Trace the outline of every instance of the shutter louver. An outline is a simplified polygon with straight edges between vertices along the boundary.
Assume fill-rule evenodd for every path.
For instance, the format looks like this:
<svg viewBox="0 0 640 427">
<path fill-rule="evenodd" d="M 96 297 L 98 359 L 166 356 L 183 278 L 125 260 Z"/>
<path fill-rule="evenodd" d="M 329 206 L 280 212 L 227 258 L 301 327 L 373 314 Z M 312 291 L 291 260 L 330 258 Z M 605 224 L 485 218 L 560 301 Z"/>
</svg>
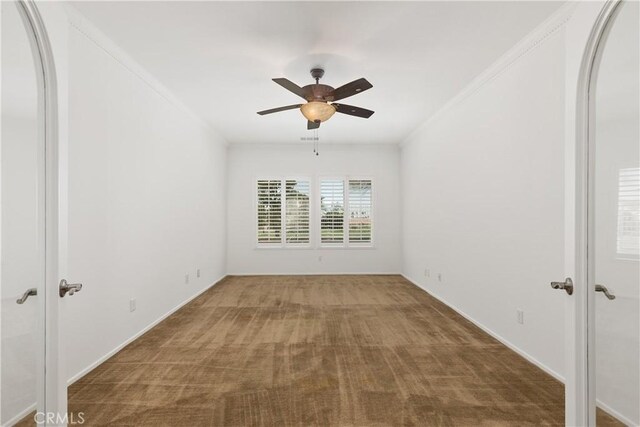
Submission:
<svg viewBox="0 0 640 427">
<path fill-rule="evenodd" d="M 349 198 L 348 202 L 349 212 L 349 243 L 372 243 L 372 185 L 371 180 L 349 180 L 349 186 L 348 190 Z"/>
<path fill-rule="evenodd" d="M 310 185 L 309 181 L 292 180 L 285 180 L 286 189 L 285 196 L 285 212 L 286 228 L 285 232 L 286 238 L 286 243 L 297 244 L 305 244 L 310 242 L 310 206 L 309 202 L 310 190 Z"/>
<path fill-rule="evenodd" d="M 640 168 L 626 168 L 619 171 L 618 206 L 617 231 L 617 254 L 623 257 L 632 257 L 636 258 L 640 256 Z"/>
<path fill-rule="evenodd" d="M 282 201 L 281 180 L 257 180 L 257 199 L 258 243 L 282 243 L 282 239 L 281 235 L 282 229 L 282 220 L 281 205 Z"/>
<path fill-rule="evenodd" d="M 344 243 L 344 180 L 322 180 L 320 186 L 321 220 L 321 243 Z"/>
</svg>

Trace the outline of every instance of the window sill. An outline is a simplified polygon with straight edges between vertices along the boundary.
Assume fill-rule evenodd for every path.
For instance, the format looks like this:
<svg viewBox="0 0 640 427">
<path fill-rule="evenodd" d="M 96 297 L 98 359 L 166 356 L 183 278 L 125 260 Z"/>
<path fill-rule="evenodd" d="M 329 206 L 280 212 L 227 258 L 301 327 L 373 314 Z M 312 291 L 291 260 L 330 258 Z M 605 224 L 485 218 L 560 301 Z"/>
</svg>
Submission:
<svg viewBox="0 0 640 427">
<path fill-rule="evenodd" d="M 640 262 L 640 257 L 634 256 L 636 255 L 631 255 L 617 254 L 615 258 L 615 261 L 624 262 L 629 263 L 627 262 L 635 263 L 633 262 L 637 263 Z"/>
<path fill-rule="evenodd" d="M 270 245 L 258 245 L 253 248 L 256 250 L 307 250 L 316 249 L 312 246 L 296 246 Z"/>
<path fill-rule="evenodd" d="M 315 249 L 322 250 L 373 250 L 377 249 L 376 246 L 372 245 L 367 245 L 369 246 L 320 246 Z"/>
<path fill-rule="evenodd" d="M 289 246 L 275 245 L 271 246 L 261 245 L 254 246 L 254 250 L 324 250 L 375 250 L 378 248 L 374 245 L 362 246 L 296 246 Z"/>
</svg>

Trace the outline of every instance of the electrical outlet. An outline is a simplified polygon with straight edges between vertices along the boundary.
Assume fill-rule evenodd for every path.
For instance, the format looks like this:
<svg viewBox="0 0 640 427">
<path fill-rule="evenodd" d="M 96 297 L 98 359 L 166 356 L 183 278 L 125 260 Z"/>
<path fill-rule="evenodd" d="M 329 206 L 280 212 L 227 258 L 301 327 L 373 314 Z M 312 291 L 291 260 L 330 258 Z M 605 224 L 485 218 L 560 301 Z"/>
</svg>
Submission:
<svg viewBox="0 0 640 427">
<path fill-rule="evenodd" d="M 438 273 L 437 277 L 439 282 L 442 282 L 442 274 L 440 273 Z"/>
<path fill-rule="evenodd" d="M 430 277 L 430 271 L 429 269 L 425 269 L 424 272 L 424 276 L 428 278 Z"/>
<path fill-rule="evenodd" d="M 185 274 L 185 284 L 189 284 L 189 274 Z"/>
<path fill-rule="evenodd" d="M 197 268 L 196 273 L 197 278 L 200 278 L 201 276 L 201 272 L 199 268 L 198 270 Z"/>
<path fill-rule="evenodd" d="M 524 324 L 524 314 L 523 310 L 517 310 L 517 322 L 520 324 Z"/>
<path fill-rule="evenodd" d="M 134 298 L 135 299 L 130 299 L 130 303 L 129 306 L 130 312 L 134 312 L 136 309 L 136 299 Z"/>
</svg>

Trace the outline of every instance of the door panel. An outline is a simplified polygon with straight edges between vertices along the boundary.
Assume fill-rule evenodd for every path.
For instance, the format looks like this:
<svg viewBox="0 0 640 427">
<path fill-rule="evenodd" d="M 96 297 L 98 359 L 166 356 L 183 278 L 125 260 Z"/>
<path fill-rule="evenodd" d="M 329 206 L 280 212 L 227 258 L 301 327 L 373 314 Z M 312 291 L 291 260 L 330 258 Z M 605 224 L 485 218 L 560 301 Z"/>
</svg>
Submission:
<svg viewBox="0 0 640 427">
<path fill-rule="evenodd" d="M 594 375 L 596 403 L 598 407 L 626 424 L 640 425 L 639 403 L 640 399 L 640 319 L 639 315 L 640 263 L 640 183 L 639 56 L 639 11 L 637 2 L 625 2 L 620 6 L 608 32 L 603 49 L 596 79 L 595 118 L 595 137 L 592 154 L 595 168 L 592 218 L 593 228 L 594 256 L 592 260 L 595 280 L 589 284 L 596 291 L 593 296 L 594 323 L 595 353 Z M 616 422 L 599 411 L 596 424 L 605 425 Z"/>
<path fill-rule="evenodd" d="M 45 342 L 44 331 L 45 235 L 44 198 L 45 194 L 44 149 L 42 122 L 39 117 L 38 83 L 31 42 L 16 4 L 12 2 L 2 2 L 2 72 L 1 117 L 2 123 L 0 161 L 1 180 L 0 197 L 1 204 L 0 247 L 0 312 L 1 400 L 0 425 L 10 425 L 26 417 L 37 409 L 44 409 L 44 354 Z M 20 304 L 16 303 L 29 289 L 36 289 Z M 34 424 L 32 417 L 28 424 Z"/>
</svg>

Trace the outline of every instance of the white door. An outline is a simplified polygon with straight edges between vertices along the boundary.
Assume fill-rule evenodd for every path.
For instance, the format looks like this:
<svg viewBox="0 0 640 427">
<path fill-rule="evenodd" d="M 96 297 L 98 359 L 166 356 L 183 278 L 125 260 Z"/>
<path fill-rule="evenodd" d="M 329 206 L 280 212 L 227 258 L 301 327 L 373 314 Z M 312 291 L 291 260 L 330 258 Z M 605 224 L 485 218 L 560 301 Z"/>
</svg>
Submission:
<svg viewBox="0 0 640 427">
<path fill-rule="evenodd" d="M 0 425 L 61 425 L 66 424 L 60 410 L 65 411 L 63 387 L 58 381 L 57 308 L 57 178 L 55 95 L 55 76 L 48 40 L 35 4 L 30 2 L 1 2 L 1 77 L 0 219 Z"/>
<path fill-rule="evenodd" d="M 627 425 L 640 425 L 640 193 L 640 62 L 639 2 L 624 2 L 618 5 L 606 27 L 597 57 L 596 71 L 592 77 L 593 112 L 592 117 L 592 139 L 590 147 L 591 166 L 588 215 L 590 224 L 588 272 L 588 311 L 589 333 L 588 359 L 591 420 L 595 414 L 596 425 L 615 425 L 618 420 Z"/>
</svg>

